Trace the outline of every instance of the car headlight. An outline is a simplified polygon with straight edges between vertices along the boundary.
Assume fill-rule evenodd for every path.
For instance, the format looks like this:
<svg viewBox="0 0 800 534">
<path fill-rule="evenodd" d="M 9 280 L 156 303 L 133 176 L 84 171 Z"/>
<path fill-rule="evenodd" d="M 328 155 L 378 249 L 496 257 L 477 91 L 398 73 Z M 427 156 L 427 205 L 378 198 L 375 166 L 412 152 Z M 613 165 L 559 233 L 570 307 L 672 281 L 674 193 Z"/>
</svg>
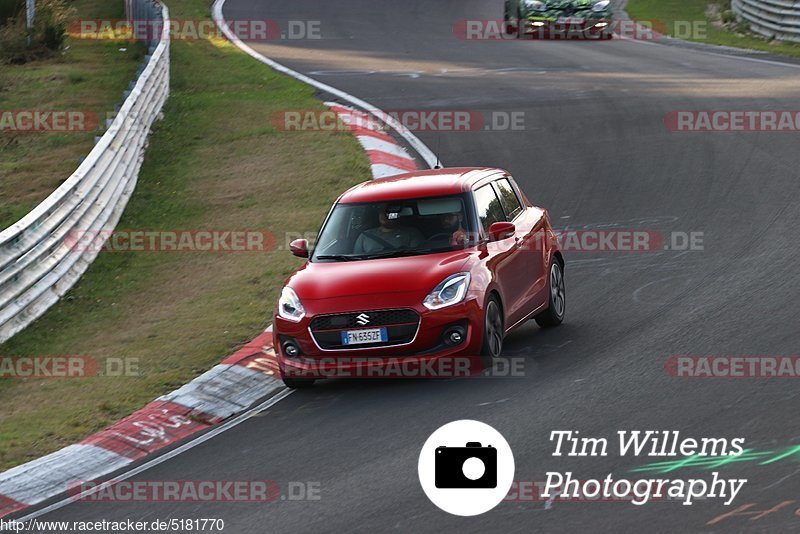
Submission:
<svg viewBox="0 0 800 534">
<path fill-rule="evenodd" d="M 424 299 L 423 303 L 429 310 L 434 310 L 449 306 L 460 302 L 465 298 L 470 281 L 470 273 L 464 272 L 452 275 L 448 277 L 435 287 L 428 296 Z"/>
<path fill-rule="evenodd" d="M 297 295 L 289 286 L 283 288 L 278 304 L 278 313 L 280 317 L 295 322 L 299 322 L 305 315 L 305 311 Z"/>
<path fill-rule="evenodd" d="M 610 4 L 610 0 L 602 0 L 592 5 L 592 11 L 596 12 L 600 12 L 605 11 L 607 10 Z"/>
<path fill-rule="evenodd" d="M 529 9 L 535 11 L 546 11 L 546 5 L 543 1 L 537 0 L 525 0 L 525 6 Z"/>
</svg>

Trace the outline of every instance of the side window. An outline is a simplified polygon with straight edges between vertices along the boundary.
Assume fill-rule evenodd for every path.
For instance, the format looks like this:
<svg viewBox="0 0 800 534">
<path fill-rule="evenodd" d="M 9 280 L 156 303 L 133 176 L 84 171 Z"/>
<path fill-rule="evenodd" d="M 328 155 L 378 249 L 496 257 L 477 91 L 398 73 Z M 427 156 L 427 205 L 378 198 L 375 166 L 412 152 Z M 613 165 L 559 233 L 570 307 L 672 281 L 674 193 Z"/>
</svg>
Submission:
<svg viewBox="0 0 800 534">
<path fill-rule="evenodd" d="M 507 178 L 503 178 L 494 182 L 500 201 L 509 221 L 513 220 L 518 215 L 523 211 L 522 205 L 514 189 Z"/>
<path fill-rule="evenodd" d="M 492 223 L 500 221 L 506 221 L 505 216 L 499 200 L 491 184 L 488 184 L 475 190 L 474 195 L 477 214 L 483 228 L 487 232 Z"/>
</svg>

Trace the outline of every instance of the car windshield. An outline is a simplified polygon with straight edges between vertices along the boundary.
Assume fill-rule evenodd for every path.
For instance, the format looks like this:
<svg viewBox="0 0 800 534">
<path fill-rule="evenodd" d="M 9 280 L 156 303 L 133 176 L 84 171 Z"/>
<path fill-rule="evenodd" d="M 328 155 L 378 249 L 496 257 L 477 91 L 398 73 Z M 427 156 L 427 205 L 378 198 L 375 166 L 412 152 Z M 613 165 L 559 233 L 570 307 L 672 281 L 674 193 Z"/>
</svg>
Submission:
<svg viewBox="0 0 800 534">
<path fill-rule="evenodd" d="M 465 194 L 452 196 L 397 200 L 389 202 L 361 203 L 340 203 L 334 207 L 316 242 L 311 261 L 347 261 L 427 254 L 465 248 L 474 244 L 475 236 L 470 209 Z"/>
</svg>

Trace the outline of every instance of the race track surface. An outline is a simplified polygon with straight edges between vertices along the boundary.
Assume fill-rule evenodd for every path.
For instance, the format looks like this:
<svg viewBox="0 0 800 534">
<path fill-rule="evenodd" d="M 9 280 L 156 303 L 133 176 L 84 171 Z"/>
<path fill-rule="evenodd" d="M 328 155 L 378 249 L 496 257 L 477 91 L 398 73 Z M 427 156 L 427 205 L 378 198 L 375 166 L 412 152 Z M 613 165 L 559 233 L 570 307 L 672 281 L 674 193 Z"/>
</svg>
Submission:
<svg viewBox="0 0 800 534">
<path fill-rule="evenodd" d="M 506 339 L 505 356 L 525 359 L 524 377 L 448 380 L 328 381 L 292 395 L 266 412 L 191 450 L 137 476 L 143 480 L 236 480 L 315 481 L 321 489 L 321 500 L 264 504 L 76 503 L 47 515 L 47 519 L 222 517 L 228 532 L 581 532 L 796 531 L 800 522 L 800 463 L 793 457 L 767 464 L 748 460 L 720 467 L 721 475 L 750 479 L 731 508 L 716 500 L 687 506 L 668 501 L 639 506 L 616 502 L 504 502 L 487 514 L 467 519 L 445 514 L 427 500 L 417 479 L 417 459 L 424 440 L 440 425 L 461 418 L 479 419 L 502 432 L 514 450 L 517 480 L 543 480 L 546 471 L 573 471 L 578 478 L 641 477 L 629 470 L 649 461 L 635 458 L 554 458 L 548 434 L 554 430 L 579 430 L 582 435 L 613 439 L 617 430 L 680 430 L 684 437 L 746 437 L 746 448 L 776 452 L 800 443 L 799 383 L 792 379 L 685 379 L 664 372 L 668 357 L 683 355 L 797 355 L 799 318 L 800 145 L 797 133 L 681 133 L 667 130 L 664 115 L 675 110 L 792 110 L 800 105 L 800 69 L 682 47 L 629 41 L 464 41 L 452 33 L 457 20 L 502 18 L 502 0 L 363 0 L 227 0 L 226 19 L 319 20 L 322 39 L 249 43 L 260 53 L 387 110 L 474 110 L 483 114 L 524 112 L 524 130 L 417 133 L 450 166 L 498 166 L 509 170 L 535 204 L 546 207 L 556 228 L 648 230 L 661 233 L 702 231 L 704 250 L 613 253 L 567 252 L 567 320 L 560 328 L 544 331 L 531 322 Z M 707 525 L 716 517 L 749 502 L 764 511 L 788 499 L 795 505 L 760 518 L 734 517 Z M 658 477 L 709 477 L 710 469 L 689 466 Z"/>
</svg>

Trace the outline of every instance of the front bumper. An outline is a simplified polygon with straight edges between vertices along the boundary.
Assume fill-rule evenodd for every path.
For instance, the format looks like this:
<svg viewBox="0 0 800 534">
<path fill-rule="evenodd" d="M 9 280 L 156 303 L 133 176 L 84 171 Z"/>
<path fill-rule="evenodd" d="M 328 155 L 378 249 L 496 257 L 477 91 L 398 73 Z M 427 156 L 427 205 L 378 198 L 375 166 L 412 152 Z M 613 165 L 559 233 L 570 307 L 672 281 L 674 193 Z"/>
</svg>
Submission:
<svg viewBox="0 0 800 534">
<path fill-rule="evenodd" d="M 610 14 L 593 12 L 585 13 L 570 13 L 547 12 L 530 16 L 523 20 L 520 33 L 525 35 L 555 38 L 578 38 L 612 33 L 614 29 Z"/>
<path fill-rule="evenodd" d="M 425 376 L 441 378 L 451 375 L 473 374 L 482 370 L 480 355 L 483 319 L 482 305 L 475 294 L 469 293 L 464 301 L 458 304 L 437 310 L 429 310 L 422 305 L 419 296 L 394 293 L 383 296 L 351 297 L 303 302 L 307 315 L 297 323 L 286 320 L 275 314 L 273 325 L 273 342 L 282 377 L 300 378 L 419 377 Z M 411 309 L 419 315 L 419 323 L 412 341 L 390 345 L 323 349 L 309 327 L 316 317 L 338 314 L 369 313 L 392 309 Z M 448 344 L 443 337 L 444 332 L 456 325 L 464 328 L 464 339 L 456 345 Z M 294 357 L 287 356 L 283 346 L 291 340 L 299 349 L 300 354 Z M 376 307 L 375 302 L 391 302 L 389 306 Z M 370 326 L 358 326 L 339 330 L 366 328 Z"/>
</svg>

